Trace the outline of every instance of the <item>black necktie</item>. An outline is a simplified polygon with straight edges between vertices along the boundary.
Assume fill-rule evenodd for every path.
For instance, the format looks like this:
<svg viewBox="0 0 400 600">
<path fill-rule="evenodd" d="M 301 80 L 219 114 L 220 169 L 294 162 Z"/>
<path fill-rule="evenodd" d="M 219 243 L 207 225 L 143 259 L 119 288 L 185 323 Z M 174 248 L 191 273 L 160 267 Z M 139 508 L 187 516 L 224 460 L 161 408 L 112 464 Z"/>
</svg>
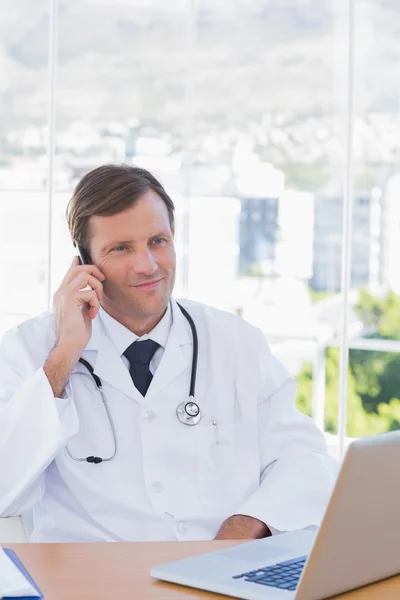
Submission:
<svg viewBox="0 0 400 600">
<path fill-rule="evenodd" d="M 127 348 L 124 353 L 130 364 L 130 374 L 134 384 L 141 394 L 145 396 L 153 377 L 149 368 L 150 363 L 158 347 L 160 347 L 158 343 L 151 340 L 147 340 L 143 341 L 136 341 Z"/>
</svg>

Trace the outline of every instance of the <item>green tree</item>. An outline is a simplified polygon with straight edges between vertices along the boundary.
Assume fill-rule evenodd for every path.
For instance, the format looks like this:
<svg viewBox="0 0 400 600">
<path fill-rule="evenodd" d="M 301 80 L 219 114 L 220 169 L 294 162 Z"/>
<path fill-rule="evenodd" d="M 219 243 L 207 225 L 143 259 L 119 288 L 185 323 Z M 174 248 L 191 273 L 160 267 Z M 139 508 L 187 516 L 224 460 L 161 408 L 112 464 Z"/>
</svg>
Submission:
<svg viewBox="0 0 400 600">
<path fill-rule="evenodd" d="M 349 357 L 347 419 L 347 435 L 354 437 L 377 434 L 400 428 L 400 357 L 399 353 L 358 350 L 351 350 Z M 388 339 L 400 339 L 400 297 L 392 292 L 381 298 L 376 297 L 367 291 L 362 291 L 355 309 L 366 330 L 369 338 Z M 337 432 L 339 373 L 339 351 L 335 348 L 328 348 L 326 352 L 326 386 L 325 409 L 325 427 L 328 432 Z M 307 414 L 311 414 L 312 384 L 312 366 L 307 362 L 297 378 L 298 391 L 297 402 L 298 408 Z"/>
<path fill-rule="evenodd" d="M 361 396 L 364 408 L 369 412 L 378 413 L 378 407 L 382 404 L 389 404 L 391 400 L 400 396 L 400 354 L 396 352 L 388 352 L 361 350 L 351 350 L 349 357 L 350 368 L 355 378 L 357 393 Z M 362 290 L 355 309 L 367 333 L 366 338 L 373 339 L 400 340 L 400 297 L 391 291 L 382 297 L 376 297 L 366 290 Z"/>
<path fill-rule="evenodd" d="M 365 328 L 371 330 L 370 337 L 378 339 L 400 340 L 400 297 L 391 290 L 384 297 L 377 297 L 367 290 L 361 290 L 358 302 L 355 307 L 356 314 L 358 315 Z"/>
<path fill-rule="evenodd" d="M 369 414 L 363 409 L 361 397 L 357 394 L 355 378 L 349 369 L 347 408 L 347 436 L 357 437 L 382 433 L 391 428 L 391 410 L 377 414 Z M 337 348 L 328 348 L 326 352 L 326 384 L 325 407 L 325 430 L 332 433 L 337 433 L 338 402 L 339 390 L 339 352 Z M 307 414 L 311 415 L 312 384 L 312 367 L 311 363 L 306 363 L 297 380 L 298 391 L 297 396 L 297 407 Z"/>
</svg>

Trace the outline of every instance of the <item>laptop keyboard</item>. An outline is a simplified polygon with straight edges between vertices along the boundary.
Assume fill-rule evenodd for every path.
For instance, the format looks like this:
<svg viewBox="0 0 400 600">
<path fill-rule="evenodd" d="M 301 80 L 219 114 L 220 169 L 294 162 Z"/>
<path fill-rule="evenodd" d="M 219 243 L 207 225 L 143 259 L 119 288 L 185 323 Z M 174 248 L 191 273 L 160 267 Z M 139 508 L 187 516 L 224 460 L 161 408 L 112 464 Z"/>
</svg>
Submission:
<svg viewBox="0 0 400 600">
<path fill-rule="evenodd" d="M 296 589 L 306 562 L 308 556 L 303 556 L 283 562 L 238 575 L 234 576 L 233 579 L 239 579 L 244 578 L 245 581 L 277 588 L 285 590 L 292 591 Z"/>
</svg>

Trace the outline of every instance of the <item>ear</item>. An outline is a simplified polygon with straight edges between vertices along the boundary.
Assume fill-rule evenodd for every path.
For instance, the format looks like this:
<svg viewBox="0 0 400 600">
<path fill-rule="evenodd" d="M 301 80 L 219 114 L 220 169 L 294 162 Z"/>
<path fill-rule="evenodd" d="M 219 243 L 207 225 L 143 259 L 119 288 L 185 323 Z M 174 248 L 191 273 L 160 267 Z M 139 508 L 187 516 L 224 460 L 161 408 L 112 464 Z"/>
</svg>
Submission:
<svg viewBox="0 0 400 600">
<path fill-rule="evenodd" d="M 172 225 L 171 227 L 171 231 L 173 239 L 175 238 L 175 225 Z"/>
</svg>

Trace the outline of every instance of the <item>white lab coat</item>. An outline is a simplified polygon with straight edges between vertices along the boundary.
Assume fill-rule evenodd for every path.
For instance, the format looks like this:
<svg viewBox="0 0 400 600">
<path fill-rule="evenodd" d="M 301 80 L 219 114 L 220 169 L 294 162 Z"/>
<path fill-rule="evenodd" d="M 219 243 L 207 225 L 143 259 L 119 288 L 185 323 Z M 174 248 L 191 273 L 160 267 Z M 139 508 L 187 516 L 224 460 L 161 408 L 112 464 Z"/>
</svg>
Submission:
<svg viewBox="0 0 400 600">
<path fill-rule="evenodd" d="M 256 517 L 277 530 L 292 530 L 320 523 L 337 473 L 336 463 L 327 454 L 324 438 L 309 418 L 295 410 L 295 384 L 283 366 L 273 357 L 262 333 L 238 317 L 185 299 L 182 303 L 197 325 L 199 348 L 196 400 L 202 411 L 201 423 L 192 427 L 184 425 L 176 418 L 177 404 L 188 399 L 193 345 L 190 327 L 176 303 L 172 301 L 173 323 L 162 359 L 144 399 L 134 386 L 128 371 L 104 330 L 100 316 L 94 320 L 92 336 L 83 354 L 102 381 L 117 432 L 118 450 L 114 460 L 97 465 L 71 460 L 65 449 L 66 445 L 75 456 L 109 456 L 113 449 L 111 430 L 99 393 L 92 379 L 82 374 L 86 370 L 79 362 L 61 398 L 55 398 L 42 367 L 55 343 L 55 317 L 51 312 L 25 322 L 6 334 L 0 348 L 0 517 L 33 511 L 33 541 L 211 540 L 223 521 L 234 513 Z"/>
</svg>

